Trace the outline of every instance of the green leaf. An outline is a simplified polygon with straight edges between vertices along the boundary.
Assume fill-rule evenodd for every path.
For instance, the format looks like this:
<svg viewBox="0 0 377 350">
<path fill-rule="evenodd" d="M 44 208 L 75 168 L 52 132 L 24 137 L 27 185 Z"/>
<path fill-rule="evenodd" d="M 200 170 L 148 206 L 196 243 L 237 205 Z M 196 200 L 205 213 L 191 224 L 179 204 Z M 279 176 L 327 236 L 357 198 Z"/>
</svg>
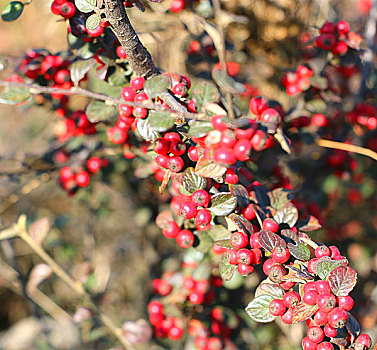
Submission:
<svg viewBox="0 0 377 350">
<path fill-rule="evenodd" d="M 303 302 L 299 302 L 293 309 L 293 313 L 292 322 L 293 324 L 304 321 L 311 317 L 318 309 L 318 305 L 309 305 Z"/>
<path fill-rule="evenodd" d="M 157 140 L 158 137 L 160 137 L 160 134 L 151 127 L 149 123 L 149 118 L 145 118 L 147 119 L 138 119 L 137 122 L 137 129 L 140 135 L 144 140 L 149 141 L 153 141 Z"/>
<path fill-rule="evenodd" d="M 84 78 L 85 76 L 96 63 L 96 59 L 90 59 L 86 60 L 78 60 L 72 63 L 70 67 L 70 71 L 71 79 L 76 87 L 77 86 L 78 86 L 80 80 Z"/>
<path fill-rule="evenodd" d="M 274 217 L 275 221 L 280 224 L 285 223 L 289 225 L 289 227 L 293 227 L 296 223 L 298 219 L 298 211 L 294 204 L 290 203 L 286 203 L 286 204 L 279 208 L 275 214 Z"/>
<path fill-rule="evenodd" d="M 288 243 L 288 246 L 287 244 L 288 249 L 293 256 L 299 260 L 305 261 L 309 261 L 310 260 L 310 256 L 311 254 L 309 248 L 304 245 L 304 244 L 296 242 L 296 244 Z"/>
<path fill-rule="evenodd" d="M 92 30 L 96 29 L 99 26 L 101 18 L 99 14 L 95 13 L 94 13 L 87 18 L 86 23 L 85 25 L 87 29 Z"/>
<path fill-rule="evenodd" d="M 329 273 L 328 279 L 332 292 L 337 296 L 347 296 L 353 289 L 356 284 L 357 278 L 357 274 L 355 270 L 350 267 L 341 266 L 336 268 Z"/>
<path fill-rule="evenodd" d="M 94 78 L 93 78 L 91 79 L 90 80 L 90 90 L 96 92 L 102 93 L 109 96 L 114 98 L 118 98 L 120 96 L 122 88 L 118 86 L 113 86 L 106 82 L 102 80 Z"/>
<path fill-rule="evenodd" d="M 201 231 L 203 232 L 197 231 L 196 234 L 199 240 L 199 244 L 194 248 L 196 249 L 203 253 L 205 253 L 209 252 L 212 248 L 214 243 L 212 238 L 209 236 L 207 232 Z"/>
<path fill-rule="evenodd" d="M 235 209 L 237 205 L 237 197 L 233 195 L 230 193 L 220 193 L 212 196 L 211 201 L 211 206 L 208 208 L 214 215 L 219 216 L 225 216 L 233 212 Z"/>
<path fill-rule="evenodd" d="M 212 72 L 212 76 L 214 80 L 220 87 L 229 92 L 233 94 L 238 94 L 242 93 L 246 91 L 246 89 L 244 85 L 238 82 L 227 73 L 222 70 L 223 69 L 215 68 Z"/>
<path fill-rule="evenodd" d="M 266 295 L 270 295 L 276 299 L 283 299 L 285 292 L 278 284 L 264 283 L 262 282 L 257 288 L 255 292 L 255 296 Z"/>
<path fill-rule="evenodd" d="M 115 86 L 117 87 L 121 86 L 126 83 L 125 71 L 121 68 L 119 68 L 117 67 L 114 72 L 113 71 L 109 77 L 108 76 L 108 81 L 111 86 Z"/>
<path fill-rule="evenodd" d="M 213 84 L 206 82 L 201 82 L 192 89 L 192 96 L 191 96 L 195 101 L 195 103 L 198 109 L 198 112 L 201 112 L 204 106 L 210 103 L 214 102 L 218 102 L 220 98 L 220 95 L 217 89 Z"/>
<path fill-rule="evenodd" d="M 227 248 L 233 248 L 230 243 L 230 239 L 228 238 L 224 238 L 226 239 L 220 239 L 215 241 L 215 244 L 222 247 Z"/>
<path fill-rule="evenodd" d="M 231 265 L 228 261 L 227 253 L 223 254 L 223 255 L 219 264 L 219 273 L 221 278 L 225 281 L 229 281 L 233 276 L 236 269 L 236 265 Z"/>
<path fill-rule="evenodd" d="M 117 117 L 118 113 L 116 106 L 112 105 L 108 105 L 101 101 L 91 101 L 87 107 L 86 110 L 87 117 L 89 121 L 93 123 L 107 120 L 113 118 Z"/>
<path fill-rule="evenodd" d="M 345 260 L 331 260 L 331 259 L 327 257 L 323 257 L 317 262 L 316 267 L 316 271 L 315 271 L 319 277 L 323 280 L 327 279 L 330 272 L 336 268 L 340 266 L 344 266 L 348 262 Z"/>
<path fill-rule="evenodd" d="M 272 207 L 276 209 L 280 208 L 291 201 L 293 198 L 292 191 L 288 189 L 282 188 L 277 188 L 268 193 L 268 195 L 270 198 L 270 202 Z"/>
<path fill-rule="evenodd" d="M 276 318 L 270 313 L 269 308 L 271 301 L 275 299 L 273 296 L 266 294 L 262 295 L 260 295 L 250 302 L 246 308 L 247 309 L 245 309 L 250 318 L 257 322 L 266 323 L 273 321 Z"/>
<path fill-rule="evenodd" d="M 172 117 L 170 113 L 165 111 L 150 111 L 148 118 L 148 120 L 150 125 L 155 131 L 162 132 L 169 130 L 174 126 L 175 119 L 173 118 Z"/>
<path fill-rule="evenodd" d="M 6 87 L 0 94 L 0 103 L 8 104 L 12 104 L 11 105 L 20 103 L 26 101 L 31 95 L 28 89 L 21 87 L 9 86 L 11 87 Z"/>
<path fill-rule="evenodd" d="M 210 131 L 213 130 L 212 124 L 209 122 L 207 122 L 197 121 L 194 120 L 189 123 L 189 127 L 188 134 L 190 137 L 201 137 L 205 135 Z"/>
<path fill-rule="evenodd" d="M 75 0 L 75 5 L 79 11 L 83 12 L 84 13 L 88 13 L 94 11 L 94 10 L 96 7 L 96 0 Z"/>
<path fill-rule="evenodd" d="M 262 247 L 268 251 L 271 252 L 276 247 L 286 247 L 286 242 L 278 235 L 270 231 L 262 230 L 258 232 L 258 240 Z"/>
<path fill-rule="evenodd" d="M 24 8 L 24 4 L 22 2 L 18 1 L 13 1 L 9 3 L 8 3 L 2 11 L 1 14 L 1 18 L 5 21 L 13 21 L 20 17 L 22 13 Z"/>
<path fill-rule="evenodd" d="M 180 182 L 185 191 L 189 194 L 187 195 L 191 195 L 197 190 L 203 189 L 205 188 L 207 184 L 207 180 L 203 177 L 195 173 L 193 168 L 189 166 L 182 174 L 180 178 Z"/>
<path fill-rule="evenodd" d="M 159 75 L 147 80 L 144 85 L 144 91 L 150 99 L 153 99 L 157 97 L 162 93 L 168 89 L 169 85 L 169 80 L 168 76 L 164 75 Z"/>
</svg>

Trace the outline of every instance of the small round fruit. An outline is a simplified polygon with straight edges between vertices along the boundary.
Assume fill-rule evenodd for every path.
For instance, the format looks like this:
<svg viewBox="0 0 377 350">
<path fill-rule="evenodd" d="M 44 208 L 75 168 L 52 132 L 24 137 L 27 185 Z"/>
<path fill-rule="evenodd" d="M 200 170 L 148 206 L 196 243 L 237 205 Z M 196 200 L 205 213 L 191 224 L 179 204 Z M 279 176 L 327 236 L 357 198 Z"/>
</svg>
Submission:
<svg viewBox="0 0 377 350">
<path fill-rule="evenodd" d="M 282 316 L 286 311 L 286 307 L 281 299 L 276 299 L 272 300 L 269 306 L 269 310 L 272 315 L 275 316 Z"/>
<path fill-rule="evenodd" d="M 178 234 L 176 238 L 177 244 L 182 248 L 187 248 L 192 247 L 192 246 L 194 242 L 194 236 L 192 232 L 188 230 L 181 230 Z"/>
<path fill-rule="evenodd" d="M 346 311 L 338 307 L 336 307 L 336 308 L 329 312 L 328 319 L 329 324 L 334 328 L 342 328 L 347 324 L 348 320 L 348 315 Z"/>
</svg>

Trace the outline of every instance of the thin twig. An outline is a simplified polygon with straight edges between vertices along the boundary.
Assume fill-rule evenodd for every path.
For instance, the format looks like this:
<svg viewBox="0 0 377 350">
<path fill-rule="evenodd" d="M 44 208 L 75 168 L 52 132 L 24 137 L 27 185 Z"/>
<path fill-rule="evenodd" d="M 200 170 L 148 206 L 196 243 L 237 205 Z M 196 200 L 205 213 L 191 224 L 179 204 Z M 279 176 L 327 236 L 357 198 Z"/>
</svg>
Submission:
<svg viewBox="0 0 377 350">
<path fill-rule="evenodd" d="M 329 148 L 342 150 L 347 151 L 353 153 L 360 154 L 371 158 L 377 161 L 377 153 L 372 150 L 362 147 L 334 141 L 322 139 L 318 139 L 316 142 L 319 146 Z"/>
<path fill-rule="evenodd" d="M 15 87 L 28 89 L 31 94 L 40 94 L 38 93 L 49 94 L 58 93 L 66 95 L 72 95 L 83 96 L 102 101 L 109 105 L 115 105 L 126 104 L 135 107 L 140 107 L 153 110 L 166 111 L 172 114 L 173 119 L 178 117 L 176 116 L 184 116 L 188 120 L 192 119 L 199 120 L 208 120 L 208 116 L 202 113 L 191 113 L 186 111 L 183 107 L 178 110 L 166 107 L 162 105 L 144 101 L 143 103 L 125 101 L 121 98 L 115 98 L 102 93 L 99 93 L 83 89 L 79 87 L 73 87 L 69 90 L 42 86 L 36 84 L 20 83 L 4 81 L 0 81 L 0 86 L 9 87 Z"/>
<path fill-rule="evenodd" d="M 116 326 L 110 318 L 102 312 L 84 288 L 81 282 L 76 281 L 59 266 L 44 250 L 40 245 L 35 242 L 27 232 L 26 227 L 26 215 L 21 215 L 18 221 L 14 226 L 14 228 L 17 232 L 19 237 L 46 263 L 50 266 L 53 272 L 61 279 L 79 296 L 83 298 L 98 315 L 98 316 L 101 321 L 108 329 L 120 342 L 125 349 L 128 350 L 134 349 L 133 345 L 124 338 L 122 334 L 122 330 Z"/>
</svg>

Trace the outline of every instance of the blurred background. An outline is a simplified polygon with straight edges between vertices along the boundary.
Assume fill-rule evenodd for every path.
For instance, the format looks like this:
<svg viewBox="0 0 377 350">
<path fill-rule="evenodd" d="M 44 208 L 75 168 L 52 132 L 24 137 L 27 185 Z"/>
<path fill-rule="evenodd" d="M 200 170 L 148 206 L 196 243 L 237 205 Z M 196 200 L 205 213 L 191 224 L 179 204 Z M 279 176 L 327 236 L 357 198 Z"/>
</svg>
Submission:
<svg viewBox="0 0 377 350">
<path fill-rule="evenodd" d="M 57 184 L 57 170 L 50 167 L 39 158 L 50 151 L 56 120 L 56 114 L 36 105 L 25 112 L 22 107 L 0 105 L 0 228 L 7 228 L 16 222 L 20 214 L 26 214 L 29 224 L 42 218 L 48 218 L 51 228 L 43 246 L 64 269 L 80 280 L 117 324 L 147 317 L 146 306 L 152 294 L 151 281 L 164 271 L 164 259 L 181 255 L 175 243 L 164 238 L 154 223 L 159 195 L 156 191 L 155 178 L 141 179 L 134 176 L 132 166 L 122 157 L 114 158 L 111 170 L 93 179 L 89 188 L 80 190 L 75 196 L 68 196 Z M 297 66 L 301 55 L 298 42 L 303 35 L 310 35 L 327 20 L 343 19 L 349 21 L 351 30 L 363 36 L 368 13 L 363 7 L 368 7 L 368 0 L 227 0 L 221 2 L 224 9 L 241 19 L 228 26 L 226 36 L 232 46 L 228 54 L 229 60 L 240 63 L 240 76 L 253 88 L 252 94 L 261 94 L 280 101 L 287 109 L 291 100 L 282 91 L 280 80 L 286 69 Z M 71 323 L 64 329 L 23 296 L 22 287 L 33 266 L 41 262 L 22 241 L 0 241 L 0 348 L 5 349 L 105 349 L 111 346 L 101 326 L 90 323 L 79 328 Z M 313 234 L 313 238 L 338 245 L 343 255 L 347 255 L 359 274 L 359 282 L 353 293 L 357 307 L 354 312 L 364 330 L 375 330 L 377 316 L 376 189 L 376 177 L 370 176 L 360 201 L 329 201 L 327 196 L 336 193 L 338 199 L 346 198 L 342 188 L 344 184 L 319 174 L 323 196 L 319 201 L 328 230 L 322 230 Z M 197 35 L 189 12 L 178 15 L 166 12 L 169 7 L 169 0 L 165 0 L 160 4 L 151 4 L 146 15 L 134 9 L 129 11 L 131 20 L 142 40 L 152 53 L 157 65 L 164 70 L 186 74 L 195 80 L 206 79 L 210 76 L 207 64 L 188 54 Z M 32 48 L 44 48 L 53 53 L 67 49 L 65 23 L 50 12 L 50 1 L 33 0 L 16 22 L 0 22 L 0 55 L 8 57 L 11 67 L 17 67 L 26 51 Z M 40 287 L 52 300 L 70 315 L 80 317 L 82 303 L 60 279 L 52 277 Z M 294 348 L 286 339 L 286 335 L 272 324 L 254 329 L 259 345 L 254 348 L 273 349 Z M 167 261 L 174 266 L 180 264 L 175 257 Z M 1 79 L 5 79 L 9 72 L 0 72 Z M 0 0 L 0 10 L 9 2 Z"/>
</svg>

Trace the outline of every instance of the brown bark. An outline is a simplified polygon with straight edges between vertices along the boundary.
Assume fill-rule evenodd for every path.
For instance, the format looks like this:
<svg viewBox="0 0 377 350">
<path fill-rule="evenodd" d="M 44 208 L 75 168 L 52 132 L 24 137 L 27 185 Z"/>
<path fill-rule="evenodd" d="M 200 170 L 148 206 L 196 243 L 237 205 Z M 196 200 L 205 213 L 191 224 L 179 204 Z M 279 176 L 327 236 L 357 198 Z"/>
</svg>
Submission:
<svg viewBox="0 0 377 350">
<path fill-rule="evenodd" d="M 150 54 L 140 41 L 135 31 L 130 22 L 125 10 L 122 0 L 104 0 L 106 18 L 109 20 L 114 32 L 123 48 L 125 49 L 129 63 L 132 69 L 138 76 L 142 76 L 146 78 L 150 78 L 159 74 L 159 70 L 156 67 Z"/>
</svg>

